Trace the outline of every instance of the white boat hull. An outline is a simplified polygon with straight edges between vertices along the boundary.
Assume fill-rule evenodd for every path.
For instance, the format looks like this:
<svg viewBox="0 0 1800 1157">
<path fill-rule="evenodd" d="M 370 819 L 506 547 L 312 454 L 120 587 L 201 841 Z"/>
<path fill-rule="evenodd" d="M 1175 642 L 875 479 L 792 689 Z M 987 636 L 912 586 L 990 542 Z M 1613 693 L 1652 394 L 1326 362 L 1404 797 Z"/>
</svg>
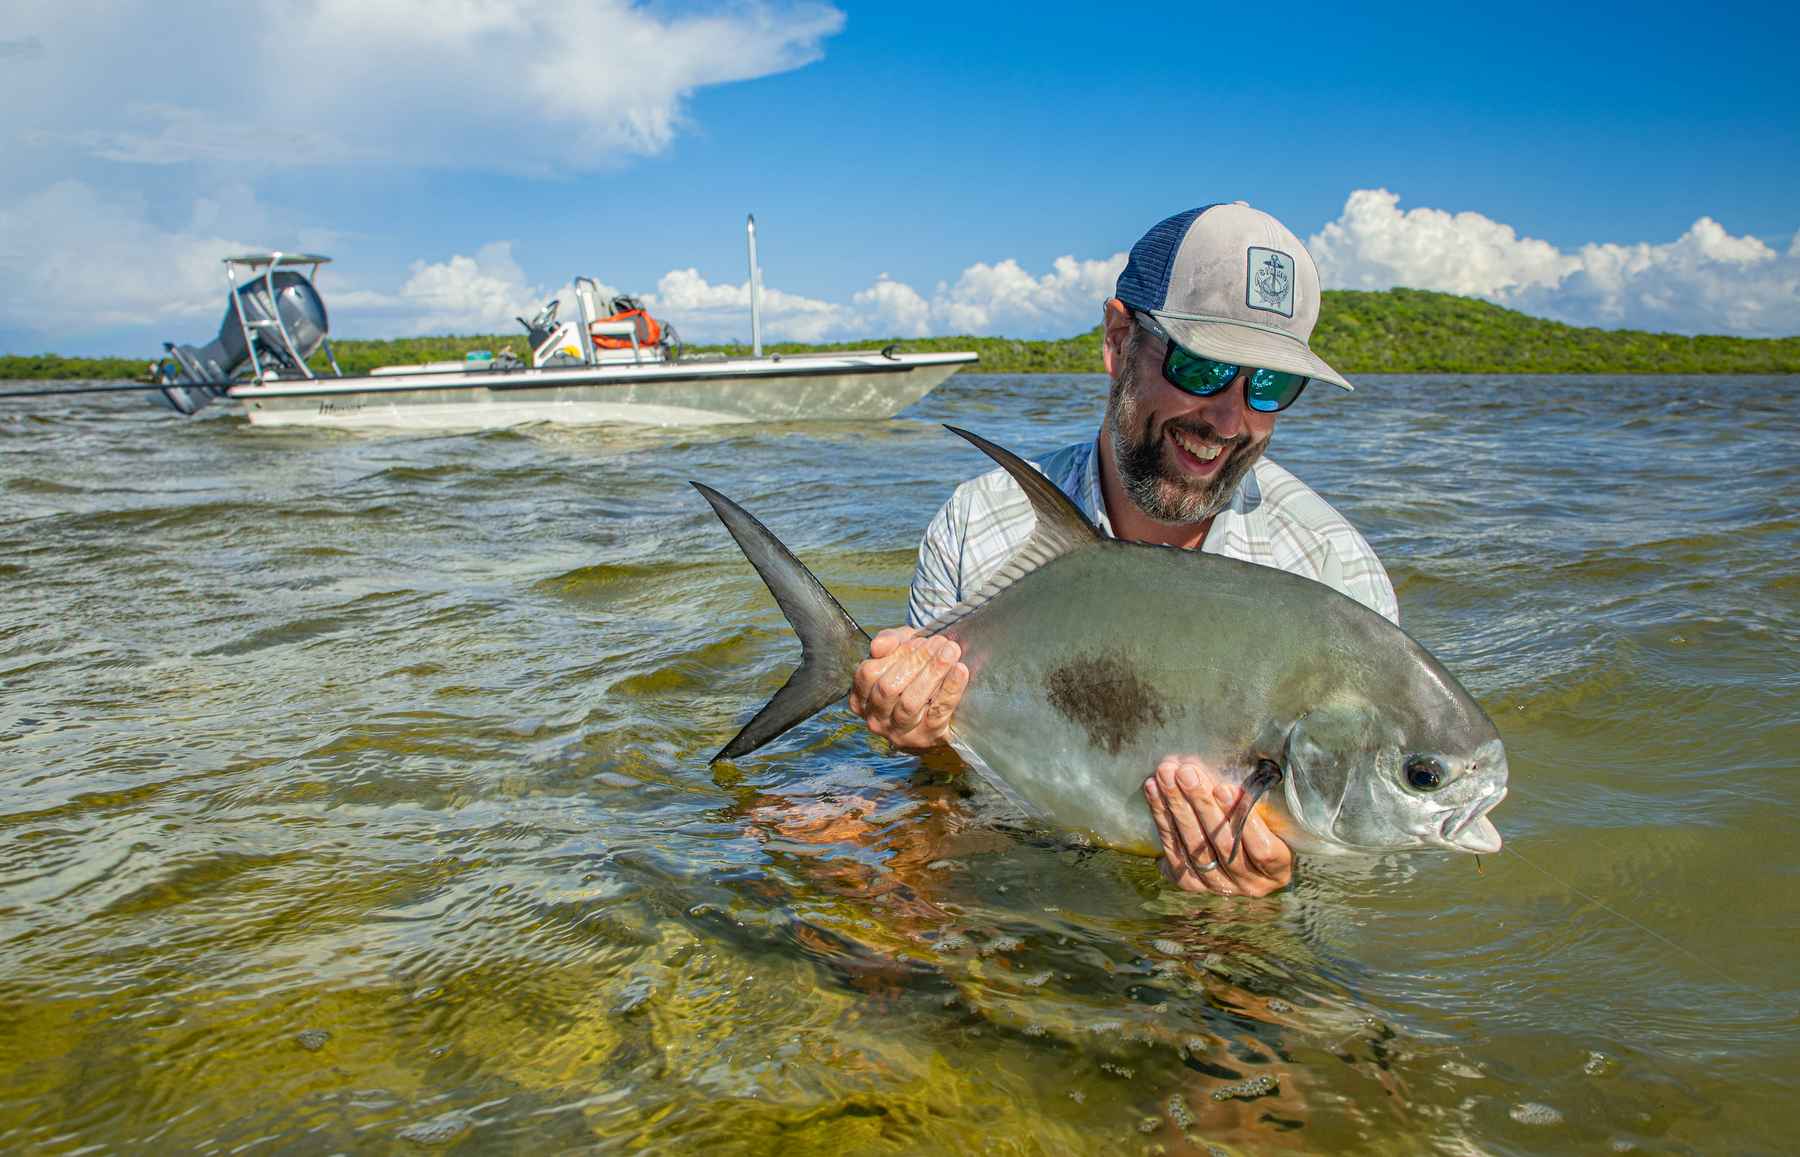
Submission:
<svg viewBox="0 0 1800 1157">
<path fill-rule="evenodd" d="M 977 360 L 973 353 L 903 354 L 856 353 L 512 370 L 421 368 L 421 372 L 385 372 L 355 377 L 269 380 L 232 387 L 229 396 L 242 403 L 252 424 L 353 429 L 488 429 L 535 423 L 691 426 L 723 423 L 884 419 L 918 401 L 962 366 Z"/>
</svg>

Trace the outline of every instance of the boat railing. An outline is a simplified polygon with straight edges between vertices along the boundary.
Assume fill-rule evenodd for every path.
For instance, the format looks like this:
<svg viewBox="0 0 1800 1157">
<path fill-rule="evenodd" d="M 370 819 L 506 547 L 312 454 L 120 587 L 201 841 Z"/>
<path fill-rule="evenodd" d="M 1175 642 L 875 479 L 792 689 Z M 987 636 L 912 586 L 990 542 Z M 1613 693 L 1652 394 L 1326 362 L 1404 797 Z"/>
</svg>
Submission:
<svg viewBox="0 0 1800 1157">
<path fill-rule="evenodd" d="M 253 380 L 260 380 L 271 372 L 263 368 L 256 331 L 272 330 L 286 351 L 294 367 L 309 380 L 316 377 L 281 318 L 279 292 L 273 279 L 277 269 L 290 266 L 310 266 L 307 281 L 316 284 L 319 268 L 332 259 L 321 255 L 274 251 L 226 257 L 223 261 L 230 300 L 244 340 L 251 364 Z M 237 269 L 241 264 L 250 276 L 257 276 L 260 269 L 271 308 L 271 317 L 253 319 L 247 316 L 242 295 L 238 292 Z M 327 331 L 320 341 L 335 376 L 343 376 Z"/>
</svg>

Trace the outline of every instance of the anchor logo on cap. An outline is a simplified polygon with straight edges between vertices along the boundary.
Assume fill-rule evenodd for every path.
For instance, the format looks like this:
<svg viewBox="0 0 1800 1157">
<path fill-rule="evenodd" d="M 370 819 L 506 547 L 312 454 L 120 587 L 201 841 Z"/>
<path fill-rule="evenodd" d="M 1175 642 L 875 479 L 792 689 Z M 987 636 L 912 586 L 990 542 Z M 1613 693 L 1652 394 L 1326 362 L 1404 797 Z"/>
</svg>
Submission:
<svg viewBox="0 0 1800 1157">
<path fill-rule="evenodd" d="M 1285 253 L 1260 247 L 1251 247 L 1248 253 L 1249 279 L 1250 284 L 1246 304 L 1252 308 L 1275 312 L 1291 318 L 1293 312 L 1294 260 Z"/>
<path fill-rule="evenodd" d="M 1290 278 L 1278 256 L 1270 254 L 1256 275 L 1256 287 L 1263 299 L 1273 306 L 1282 304 L 1290 285 Z"/>
</svg>

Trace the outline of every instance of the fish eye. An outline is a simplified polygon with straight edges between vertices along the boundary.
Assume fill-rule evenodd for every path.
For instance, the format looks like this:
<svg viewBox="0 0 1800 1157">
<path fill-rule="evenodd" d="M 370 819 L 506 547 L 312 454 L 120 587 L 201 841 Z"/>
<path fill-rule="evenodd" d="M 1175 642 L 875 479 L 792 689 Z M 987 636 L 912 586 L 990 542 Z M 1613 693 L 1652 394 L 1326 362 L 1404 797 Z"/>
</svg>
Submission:
<svg viewBox="0 0 1800 1157">
<path fill-rule="evenodd" d="M 1435 758 L 1423 755 L 1414 755 L 1409 757 L 1404 767 L 1404 774 L 1409 784 L 1418 791 L 1428 792 L 1436 790 L 1443 783 L 1444 771 L 1442 764 Z"/>
</svg>

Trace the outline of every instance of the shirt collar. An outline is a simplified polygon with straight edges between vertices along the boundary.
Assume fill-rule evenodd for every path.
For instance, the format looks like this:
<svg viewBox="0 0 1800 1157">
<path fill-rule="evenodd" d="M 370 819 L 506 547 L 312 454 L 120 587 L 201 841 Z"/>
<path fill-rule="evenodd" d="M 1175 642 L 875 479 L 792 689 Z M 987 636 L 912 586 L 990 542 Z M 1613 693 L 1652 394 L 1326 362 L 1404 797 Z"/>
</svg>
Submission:
<svg viewBox="0 0 1800 1157">
<path fill-rule="evenodd" d="M 1266 515 L 1263 510 L 1263 489 L 1258 475 L 1267 457 L 1258 460 L 1240 481 L 1229 505 L 1216 515 L 1201 548 L 1204 552 L 1223 553 L 1225 537 L 1235 528 L 1240 532 L 1240 537 L 1253 541 L 1260 540 Z"/>
<path fill-rule="evenodd" d="M 1109 538 L 1116 537 L 1107 513 L 1102 491 L 1099 469 L 1100 457 L 1097 439 L 1088 444 L 1079 467 L 1076 487 L 1077 503 L 1083 511 L 1101 530 Z"/>
</svg>

